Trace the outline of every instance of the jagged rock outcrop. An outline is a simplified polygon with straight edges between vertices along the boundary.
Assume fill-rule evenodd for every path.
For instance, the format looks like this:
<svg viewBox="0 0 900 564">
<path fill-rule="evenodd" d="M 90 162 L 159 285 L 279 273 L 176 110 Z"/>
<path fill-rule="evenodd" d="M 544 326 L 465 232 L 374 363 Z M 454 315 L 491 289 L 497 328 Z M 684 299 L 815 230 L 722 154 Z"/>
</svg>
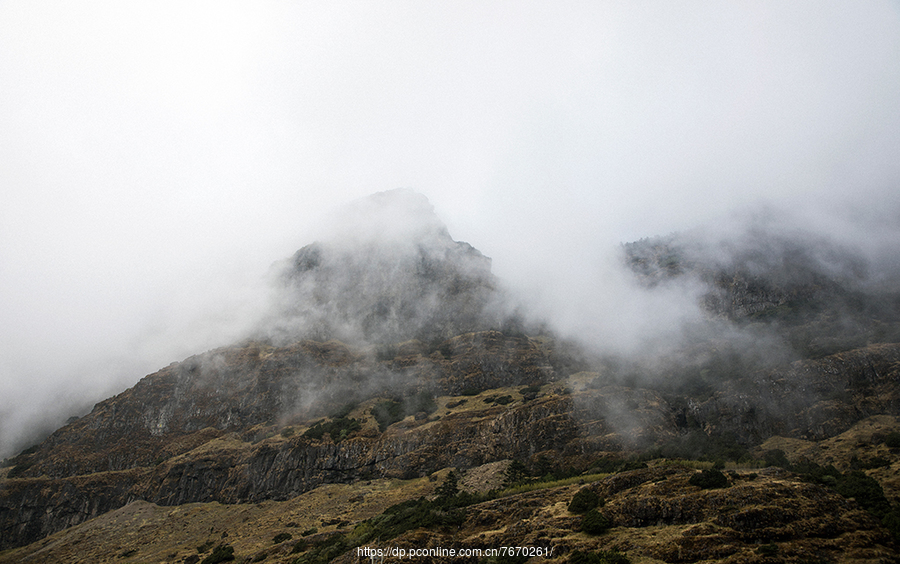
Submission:
<svg viewBox="0 0 900 564">
<path fill-rule="evenodd" d="M 377 194 L 348 206 L 341 221 L 349 222 L 350 226 L 301 249 L 287 261 L 276 267 L 278 282 L 277 305 L 260 332 L 279 341 L 308 337 L 320 340 L 335 338 L 346 342 L 393 343 L 416 339 L 427 342 L 447 339 L 464 332 L 500 327 L 506 317 L 489 258 L 467 243 L 453 240 L 425 197 L 407 190 L 395 190 Z"/>
<path fill-rule="evenodd" d="M 279 347 L 256 343 L 214 350 L 171 365 L 142 379 L 132 388 L 95 406 L 91 413 L 57 430 L 35 452 L 21 457 L 14 476 L 48 476 L 53 478 L 151 465 L 190 450 L 226 432 L 246 431 L 254 426 L 322 417 L 347 404 L 376 396 L 401 398 L 418 390 L 434 395 L 453 395 L 472 390 L 544 383 L 557 378 L 549 359 L 550 349 L 532 339 L 488 331 L 461 335 L 429 349 L 407 343 L 379 359 L 383 352 L 354 348 L 336 341 L 323 342 L 302 341 Z"/>
<path fill-rule="evenodd" d="M 37 478 L 9 480 L 0 499 L 0 528 L 4 533 L 3 548 L 27 543 L 140 498 L 163 505 L 216 501 L 224 503 L 254 502 L 269 499 L 287 499 L 326 483 L 343 483 L 371 477 L 411 478 L 425 475 L 447 466 L 467 468 L 513 456 L 524 460 L 537 453 L 563 449 L 578 436 L 577 426 L 571 415 L 571 406 L 567 398 L 536 399 L 508 409 L 495 406 L 449 414 L 441 419 L 392 428 L 382 435 L 353 437 L 337 443 L 328 438 L 315 440 L 299 435 L 287 441 L 252 443 L 242 441 L 237 435 L 227 435 L 197 450 L 150 467 L 53 479 Z"/>
<path fill-rule="evenodd" d="M 449 414 L 437 421 L 428 418 L 383 434 L 376 431 L 338 443 L 299 436 L 275 448 L 265 443 L 254 446 L 260 427 L 268 428 L 324 416 L 346 404 L 374 397 L 402 398 L 411 393 L 450 395 L 464 390 L 540 384 L 556 379 L 545 346 L 530 339 L 492 331 L 458 336 L 433 351 L 408 342 L 391 351 L 398 356 L 378 360 L 377 351 L 357 349 L 338 342 L 301 341 L 281 348 L 257 343 L 215 350 L 172 365 L 141 380 L 136 386 L 95 406 L 92 412 L 57 431 L 32 452 L 18 456 L 0 495 L 0 528 L 7 530 L 3 543 L 33 541 L 37 530 L 43 535 L 139 498 L 167 505 L 212 500 L 231 503 L 250 500 L 281 499 L 329 482 L 346 482 L 366 476 L 415 477 L 450 464 L 464 467 L 561 447 L 578 434 L 566 400 L 541 400 L 508 410 L 486 404 L 481 409 Z M 78 476 L 117 475 L 116 486 L 98 499 L 95 510 L 73 512 L 54 501 Z M 25 506 L 44 507 L 46 514 L 36 526 Z M 235 448 L 206 448 L 225 442 Z"/>
</svg>

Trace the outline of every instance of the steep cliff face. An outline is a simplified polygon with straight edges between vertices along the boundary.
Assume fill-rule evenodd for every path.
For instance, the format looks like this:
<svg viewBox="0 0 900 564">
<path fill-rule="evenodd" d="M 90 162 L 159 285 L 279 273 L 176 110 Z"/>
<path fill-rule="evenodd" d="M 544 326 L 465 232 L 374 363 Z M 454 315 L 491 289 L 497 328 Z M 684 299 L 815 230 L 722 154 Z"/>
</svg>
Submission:
<svg viewBox="0 0 900 564">
<path fill-rule="evenodd" d="M 408 343 L 384 351 L 354 348 L 339 342 L 300 341 L 281 348 L 257 343 L 214 350 L 174 364 L 142 379 L 132 388 L 95 406 L 92 412 L 53 433 L 36 451 L 25 456 L 17 465 L 15 475 L 60 477 L 152 465 L 190 450 L 226 432 L 245 432 L 255 426 L 284 424 L 325 416 L 348 404 L 379 396 L 401 400 L 414 394 L 450 395 L 506 386 L 525 386 L 553 381 L 556 377 L 549 360 L 550 349 L 533 339 L 488 331 L 461 335 L 431 349 L 420 343 Z"/>
<path fill-rule="evenodd" d="M 0 528 L 3 532 L 3 548 L 26 543 L 139 499 L 165 505 L 216 501 L 224 503 L 257 502 L 267 499 L 285 500 L 328 483 L 346 483 L 374 477 L 412 479 L 448 466 L 469 467 L 513 456 L 526 459 L 536 453 L 562 450 L 578 436 L 577 424 L 570 416 L 571 406 L 565 398 L 536 399 L 507 409 L 496 406 L 454 413 L 430 421 L 402 423 L 382 434 L 373 432 L 336 442 L 329 437 L 319 440 L 298 436 L 255 443 L 244 441 L 237 435 L 225 435 L 190 452 L 150 467 L 61 478 L 20 478 L 7 481 L 0 502 Z"/>
<path fill-rule="evenodd" d="M 285 498 L 326 483 L 351 481 L 367 476 L 413 477 L 450 465 L 466 467 L 513 456 L 529 457 L 536 452 L 561 448 L 578 434 L 565 397 L 507 404 L 485 402 L 478 397 L 458 403 L 466 409 L 446 408 L 440 417 L 415 412 L 381 432 L 372 412 L 378 400 L 401 407 L 400 419 L 411 409 L 413 398 L 429 398 L 510 386 L 539 386 L 555 379 L 546 346 L 531 339 L 492 331 L 457 336 L 432 352 L 420 343 L 409 343 L 390 349 L 395 356 L 379 360 L 375 351 L 358 349 L 336 342 L 301 341 L 282 348 L 256 344 L 215 350 L 168 367 L 141 380 L 136 386 L 97 405 L 91 413 L 60 429 L 31 452 L 16 458 L 0 497 L 0 527 L 7 531 L 3 543 L 28 541 L 139 498 L 165 504 L 211 501 L 233 502 Z M 306 429 L 314 419 L 359 402 L 367 402 L 353 411 L 365 425 L 345 440 L 328 435 L 315 439 L 298 434 L 289 440 L 259 441 L 281 429 Z M 94 496 L 91 511 L 72 510 L 64 491 L 80 491 L 88 483 L 97 488 L 114 483 L 104 495 Z M 46 510 L 36 524 L 27 506 Z"/>
<path fill-rule="evenodd" d="M 877 414 L 900 415 L 900 344 L 880 344 L 835 354 L 819 359 L 797 361 L 787 366 L 759 373 L 753 377 L 722 383 L 722 389 L 706 401 L 697 403 L 692 409 L 694 420 L 708 432 L 718 434 L 730 433 L 743 439 L 748 444 L 754 444 L 776 435 L 801 439 L 822 440 L 844 431 L 861 419 Z"/>
</svg>

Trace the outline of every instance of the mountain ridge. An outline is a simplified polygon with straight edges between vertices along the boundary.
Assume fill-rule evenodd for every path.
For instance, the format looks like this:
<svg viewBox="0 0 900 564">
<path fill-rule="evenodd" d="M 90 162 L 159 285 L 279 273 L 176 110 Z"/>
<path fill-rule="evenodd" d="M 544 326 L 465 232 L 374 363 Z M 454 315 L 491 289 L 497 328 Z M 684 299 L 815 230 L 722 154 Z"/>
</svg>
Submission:
<svg viewBox="0 0 900 564">
<path fill-rule="evenodd" d="M 710 313 L 705 325 L 684 328 L 683 342 L 667 356 L 629 358 L 592 351 L 586 344 L 559 337 L 543 322 L 525 319 L 490 270 L 490 260 L 468 244 L 453 240 L 424 196 L 396 190 L 355 203 L 346 215 L 366 220 L 351 235 L 331 234 L 274 266 L 275 295 L 268 320 L 248 340 L 195 355 L 156 371 L 8 461 L 0 474 L 0 550 L 24 546 L 141 500 L 160 507 L 212 502 L 241 506 L 294 499 L 333 484 L 356 485 L 382 480 L 412 481 L 495 464 L 519 464 L 536 477 L 566 471 L 588 472 L 598 461 L 685 458 L 759 465 L 773 456 L 760 446 L 770 440 L 826 441 L 873 416 L 891 417 L 900 432 L 900 302 L 891 289 L 878 293 L 865 284 L 864 268 L 822 245 L 806 254 L 789 242 L 756 234 L 754 242 L 772 255 L 762 258 L 752 249 L 725 263 L 697 240 L 645 240 L 624 246 L 624 260 L 649 289 L 688 277 L 707 289 L 700 302 Z M 619 527 L 634 527 L 638 502 L 607 513 Z M 825 256 L 856 267 L 849 277 L 827 275 Z M 892 470 L 877 474 L 887 481 L 900 474 L 900 452 L 880 455 Z M 681 561 L 673 552 L 646 550 L 652 561 Z M 881 544 L 894 542 L 873 522 L 864 526 Z M 736 531 L 741 527 L 723 517 L 707 525 Z M 688 474 L 678 472 L 671 491 L 681 491 Z M 567 517 L 558 522 L 576 526 L 581 521 Z M 569 539 L 571 547 L 597 545 Z M 704 548 L 698 545 L 691 558 L 701 559 Z M 532 539 L 524 532 L 505 541 Z M 175 551 L 183 562 L 200 560 Z M 282 555 L 287 563 L 307 557 Z M 692 525 L 713 518 L 705 512 Z M 810 501 L 820 494 L 804 488 Z M 696 503 L 712 503 L 704 493 Z M 841 505 L 850 515 L 857 506 Z M 747 554 L 742 544 L 732 554 Z"/>
</svg>

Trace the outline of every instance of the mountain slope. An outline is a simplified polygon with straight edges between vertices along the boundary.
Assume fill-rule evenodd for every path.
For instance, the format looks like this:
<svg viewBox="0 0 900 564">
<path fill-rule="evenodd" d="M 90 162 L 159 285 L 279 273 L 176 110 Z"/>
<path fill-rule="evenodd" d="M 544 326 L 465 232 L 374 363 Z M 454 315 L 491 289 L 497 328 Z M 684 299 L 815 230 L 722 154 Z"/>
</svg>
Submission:
<svg viewBox="0 0 900 564">
<path fill-rule="evenodd" d="M 273 267 L 274 297 L 267 321 L 248 340 L 190 357 L 151 374 L 6 463 L 0 475 L 0 550 L 29 545 L 6 555 L 52 554 L 75 543 L 66 531 L 96 545 L 110 529 L 135 527 L 137 513 L 154 522 L 153 534 L 158 536 L 184 516 L 159 507 L 201 507 L 235 523 L 227 531 L 245 557 L 268 553 L 259 534 L 234 521 L 236 514 L 251 517 L 257 504 L 312 499 L 326 491 L 352 491 L 372 502 L 366 514 L 322 508 L 323 535 L 310 534 L 310 546 L 330 542 L 336 530 L 353 540 L 348 523 L 372 517 L 387 506 L 369 495 L 396 502 L 438 491 L 420 480 L 502 464 L 535 477 L 593 473 L 608 464 L 660 459 L 625 489 L 591 478 L 610 503 L 606 513 L 623 541 L 594 539 L 567 532 L 582 522 L 559 505 L 574 492 L 569 485 L 488 505 L 475 504 L 456 530 L 505 543 L 527 543 L 557 538 L 559 562 L 579 547 L 627 549 L 648 561 L 698 561 L 712 556 L 752 562 L 756 544 L 780 539 L 792 543 L 791 556 L 847 553 L 864 560 L 867 541 L 888 548 L 893 541 L 877 523 L 824 487 L 809 487 L 796 475 L 754 469 L 780 459 L 759 445 L 782 441 L 824 442 L 875 416 L 885 417 L 885 434 L 900 426 L 900 345 L 894 337 L 900 318 L 892 285 L 873 285 L 864 267 L 841 252 L 759 234 L 728 256 L 711 252 L 702 240 L 648 240 L 624 246 L 626 260 L 647 287 L 687 278 L 704 288 L 702 303 L 710 314 L 705 324 L 684 328 L 683 340 L 663 355 L 602 356 L 517 316 L 490 270 L 490 260 L 466 243 L 454 241 L 423 196 L 397 190 L 358 202 L 344 213 L 357 228 L 329 234 Z M 689 470 L 665 470 L 667 457 L 729 462 L 744 474 L 729 478 L 733 490 L 722 494 L 688 489 Z M 188 543 L 226 542 L 198 530 L 171 540 L 171 561 L 200 561 Z M 457 543 L 460 537 L 440 528 L 402 533 L 398 544 Z M 125 558 L 142 543 L 122 543 L 119 548 L 89 552 L 99 561 Z M 789 510 L 807 525 L 747 523 Z M 655 549 L 638 530 L 653 526 L 668 540 Z M 881 466 L 867 470 L 887 485 L 899 473 Z M 496 514 L 500 506 L 535 525 L 519 525 Z M 389 480 L 404 480 L 398 495 L 382 493 Z M 837 521 L 817 525 L 820 511 L 842 515 Z M 298 553 L 280 551 L 271 561 L 292 562 Z M 898 453 L 886 449 L 880 456 L 892 468 Z M 886 504 L 900 504 L 893 487 Z"/>
</svg>

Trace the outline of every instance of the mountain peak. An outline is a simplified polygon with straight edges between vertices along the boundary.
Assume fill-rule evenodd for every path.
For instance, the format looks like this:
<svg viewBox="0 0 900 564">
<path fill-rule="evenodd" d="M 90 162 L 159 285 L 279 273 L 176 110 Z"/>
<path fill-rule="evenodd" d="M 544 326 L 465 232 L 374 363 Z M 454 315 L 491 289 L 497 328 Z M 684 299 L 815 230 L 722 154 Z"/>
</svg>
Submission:
<svg viewBox="0 0 900 564">
<path fill-rule="evenodd" d="M 277 340 L 305 337 L 372 343 L 398 342 L 411 339 L 430 340 L 448 338 L 459 333 L 496 327 L 499 321 L 495 285 L 490 259 L 467 243 L 454 240 L 426 197 L 410 190 L 400 189 L 380 193 L 355 201 L 336 212 L 329 228 L 320 240 L 304 247 L 278 266 L 275 313 L 267 321 L 267 331 Z"/>
</svg>

